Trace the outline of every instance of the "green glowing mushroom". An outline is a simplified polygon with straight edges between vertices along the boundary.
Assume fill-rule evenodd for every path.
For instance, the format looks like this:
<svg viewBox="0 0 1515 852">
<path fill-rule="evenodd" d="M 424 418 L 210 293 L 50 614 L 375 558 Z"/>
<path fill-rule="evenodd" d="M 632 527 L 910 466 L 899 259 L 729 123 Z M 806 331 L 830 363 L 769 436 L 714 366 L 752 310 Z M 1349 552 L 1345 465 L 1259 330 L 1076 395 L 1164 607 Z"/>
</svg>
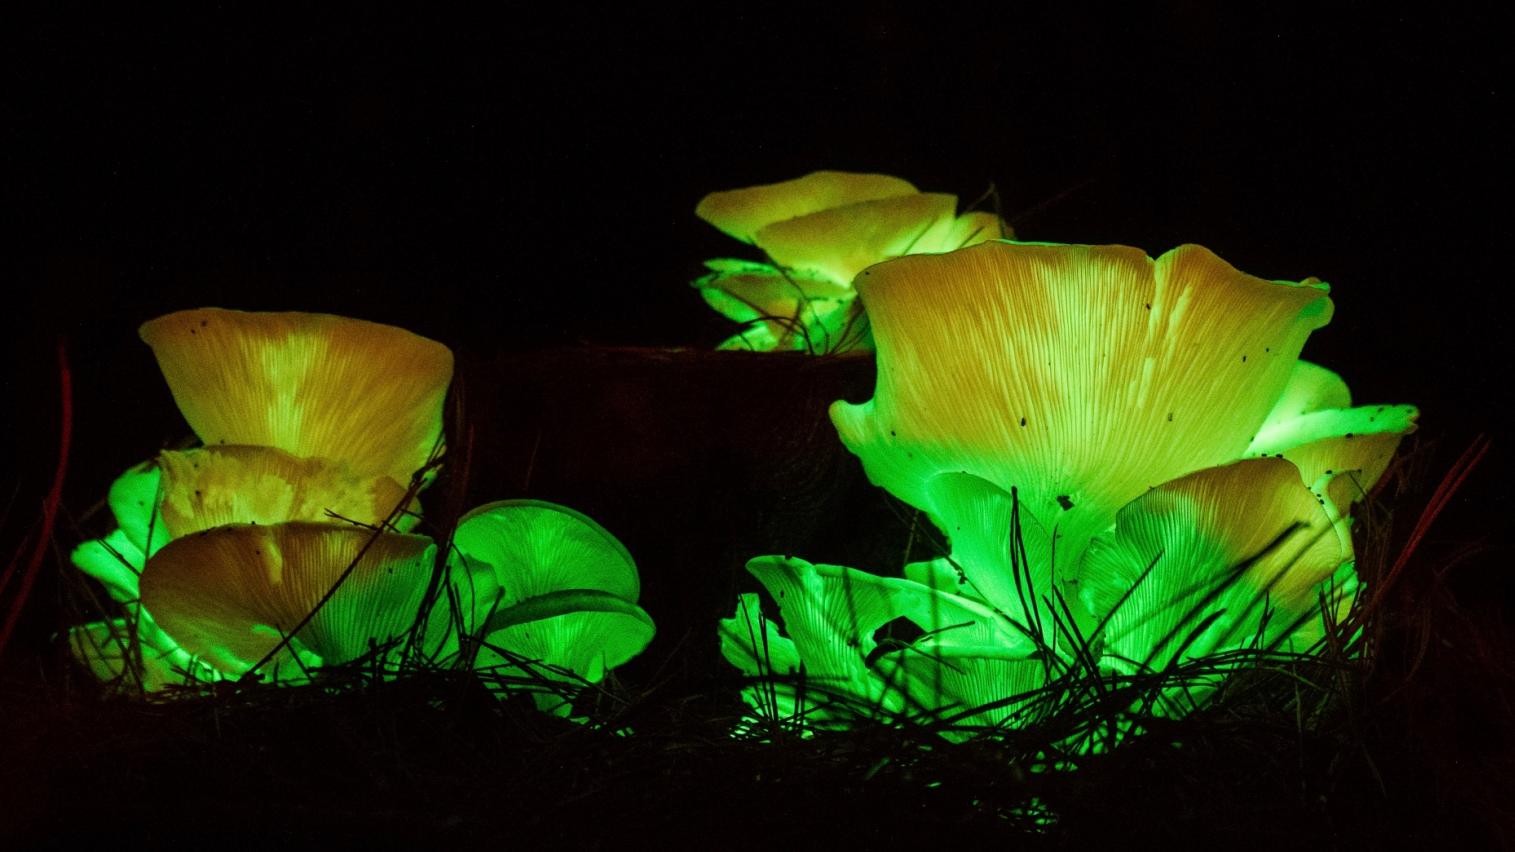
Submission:
<svg viewBox="0 0 1515 852">
<path fill-rule="evenodd" d="M 794 557 L 765 556 L 752 559 L 746 568 L 765 585 L 778 605 L 786 637 L 762 613 L 756 595 L 742 595 L 734 618 L 723 620 L 719 630 L 724 658 L 751 678 L 780 678 L 746 687 L 745 698 L 765 719 L 803 718 L 813 726 L 846 725 L 860 716 L 931 715 L 982 705 L 1003 696 L 987 687 L 1007 671 L 1038 682 L 1046 668 L 1031 658 L 1036 645 L 1024 632 L 988 607 L 907 579 L 880 577 L 840 566 L 816 565 Z M 884 628 L 902 621 L 912 626 L 906 639 L 886 635 Z"/>
<path fill-rule="evenodd" d="M 221 680 L 221 674 L 193 657 L 165 634 L 144 610 L 135 604 L 127 606 L 128 616 L 74 626 L 69 630 L 68 643 L 73 656 L 103 683 L 133 694 L 156 693 L 178 686 Z"/>
<path fill-rule="evenodd" d="M 498 672 L 518 666 L 522 660 L 544 663 L 530 670 L 550 679 L 598 683 L 607 671 L 625 663 L 646 648 L 655 633 L 653 621 L 636 603 L 641 588 L 634 561 L 623 545 L 599 524 L 572 509 L 543 501 L 509 500 L 480 506 L 461 518 L 453 537 L 456 560 L 454 582 L 462 610 L 482 641 L 475 664 L 478 669 Z M 534 697 L 541 709 L 565 715 L 572 711 L 570 698 L 557 692 L 534 692 Z"/>
<path fill-rule="evenodd" d="M 1242 274 L 1196 245 L 1173 250 L 1154 261 L 1136 249 L 995 241 L 938 256 L 905 256 L 870 267 L 856 279 L 877 343 L 878 378 L 874 399 L 860 405 L 836 402 L 830 412 L 842 440 L 862 461 L 871 481 L 928 514 L 949 537 L 951 557 L 905 566 L 908 580 L 965 605 L 983 606 L 1011 626 L 1010 639 L 925 654 L 868 655 L 864 629 L 888 610 L 858 609 L 872 620 L 833 617 L 834 599 L 762 577 L 781 602 L 788 638 L 756 615 L 756 597 L 743 596 L 737 618 L 722 623 L 727 660 L 752 675 L 809 669 L 827 673 L 853 696 L 889 708 L 913 704 L 949 724 L 1010 726 L 1065 674 L 1097 670 L 1122 677 L 1204 662 L 1199 679 L 1159 680 L 1158 712 L 1186 712 L 1218 681 L 1207 675 L 1243 663 L 1255 650 L 1309 651 L 1356 593 L 1349 510 L 1380 478 L 1400 440 L 1416 427 L 1414 406 L 1355 406 L 1338 375 L 1297 358 L 1309 333 L 1329 321 L 1333 306 L 1320 282 L 1270 282 Z M 808 712 L 796 690 L 762 686 L 743 693 L 759 711 Z M 849 579 L 855 588 L 903 580 Z"/>
<path fill-rule="evenodd" d="M 435 546 L 429 538 L 318 523 L 294 522 L 273 525 L 239 524 L 218 527 L 171 541 L 148 560 L 141 577 L 142 603 L 179 646 L 226 675 L 240 676 L 272 654 L 268 674 L 280 681 L 300 680 L 310 666 L 346 664 L 376 649 L 390 648 L 409 633 L 419 617 L 435 561 Z M 441 648 L 447 621 L 435 618 L 421 638 L 422 653 Z"/>
<path fill-rule="evenodd" d="M 747 327 L 721 346 L 726 349 L 840 351 L 870 347 L 866 333 L 858 324 L 852 280 L 860 270 L 882 260 L 907 254 L 944 252 L 1007 235 L 1009 229 L 992 213 L 972 212 L 957 216 L 955 195 L 921 192 L 904 180 L 883 175 L 819 171 L 791 181 L 709 194 L 696 207 L 696 214 L 724 232 L 765 252 L 768 263 L 723 259 L 706 262 L 711 273 L 693 282 L 713 308 Z"/>
<path fill-rule="evenodd" d="M 440 447 L 443 400 L 452 374 L 452 353 L 443 345 L 395 327 L 343 317 L 305 313 L 256 313 L 209 308 L 172 313 L 143 324 L 140 335 L 152 348 L 177 403 L 192 428 L 206 445 L 246 445 L 276 447 L 301 458 L 322 458 L 345 464 L 360 476 L 384 475 L 406 485 Z"/>
<path fill-rule="evenodd" d="M 1104 625 L 1103 659 L 1118 671 L 1162 670 L 1179 661 L 1246 649 L 1272 650 L 1318 613 L 1317 589 L 1332 578 L 1348 557 L 1326 507 L 1305 485 L 1296 466 L 1283 458 L 1244 460 L 1199 471 L 1164 484 L 1131 501 L 1118 512 L 1114 529 L 1096 536 L 1083 557 L 1081 586 L 1084 604 Z"/>
<path fill-rule="evenodd" d="M 1003 547 L 973 543 L 1007 541 L 1007 505 L 1014 499 L 1025 548 L 1050 581 L 1075 598 L 1081 556 L 1091 537 L 1111 526 L 1120 508 L 1150 488 L 1189 473 L 1283 446 L 1255 443 L 1267 437 L 1264 425 L 1276 422 L 1280 439 L 1327 440 L 1330 430 L 1348 428 L 1364 408 L 1302 418 L 1289 410 L 1339 405 L 1341 396 L 1295 366 L 1307 335 L 1330 320 L 1333 304 L 1318 281 L 1272 282 L 1242 274 L 1202 247 L 1184 245 L 1154 260 L 1128 247 L 1029 244 L 995 241 L 939 256 L 902 257 L 868 269 L 857 280 L 879 350 L 875 398 L 860 405 L 836 402 L 830 411 L 843 441 L 862 461 L 871 480 L 932 517 L 944 530 L 968 540 L 959 563 L 970 584 L 995 606 L 1016 613 Z M 1413 428 L 1414 408 L 1398 407 L 1381 432 L 1389 442 Z M 1283 398 L 1296 400 L 1275 413 Z"/>
<path fill-rule="evenodd" d="M 407 492 L 387 476 L 356 476 L 345 465 L 321 459 L 300 459 L 270 447 L 221 446 L 185 451 L 164 451 L 156 460 L 133 467 L 115 481 L 107 501 L 120 527 L 104 538 L 82 543 L 71 556 L 79 569 L 101 581 L 110 597 L 124 605 L 133 628 L 114 643 L 79 641 L 71 645 L 76 657 L 93 671 L 110 671 L 119 664 L 95 659 L 101 653 L 111 656 L 122 642 L 136 643 L 141 661 L 156 660 L 177 667 L 196 680 L 212 679 L 160 629 L 150 613 L 139 605 L 139 576 L 148 559 L 167 543 L 182 536 L 229 524 L 274 524 L 301 521 L 378 526 L 393 517 L 392 529 L 405 532 L 418 521 L 413 510 L 399 511 Z M 84 626 L 90 637 L 110 628 L 113 622 L 99 622 Z M 155 675 L 142 684 L 160 685 L 168 680 Z M 139 659 L 128 654 L 120 660 Z"/>
</svg>

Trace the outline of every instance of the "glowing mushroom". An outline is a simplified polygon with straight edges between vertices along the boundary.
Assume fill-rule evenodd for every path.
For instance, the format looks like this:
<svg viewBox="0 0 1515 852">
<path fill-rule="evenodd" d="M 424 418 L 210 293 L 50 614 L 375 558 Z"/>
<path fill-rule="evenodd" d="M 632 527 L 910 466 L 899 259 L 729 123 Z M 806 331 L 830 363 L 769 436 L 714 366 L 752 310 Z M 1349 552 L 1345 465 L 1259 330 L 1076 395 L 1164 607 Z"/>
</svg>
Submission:
<svg viewBox="0 0 1515 852">
<path fill-rule="evenodd" d="M 1306 336 L 1330 320 L 1332 306 L 1323 284 L 1267 281 L 1240 273 L 1203 248 L 1185 245 L 1154 261 L 1139 250 L 1117 246 L 1040 245 L 992 242 L 944 255 L 903 257 L 868 269 L 857 280 L 878 344 L 878 380 L 874 398 L 860 405 L 836 402 L 830 410 L 842 441 L 861 459 L 871 480 L 912 505 L 923 508 L 951 534 L 960 503 L 983 501 L 960 493 L 943 474 L 969 473 L 1016 501 L 1028 550 L 1053 562 L 1044 569 L 1060 585 L 1076 580 L 1078 560 L 1091 536 L 1110 526 L 1121 507 L 1150 488 L 1192 471 L 1240 459 L 1287 384 Z M 1007 594 L 1003 559 L 960 561 L 968 580 L 995 606 L 1014 612 L 1020 604 Z M 1003 541 L 1007 528 L 980 533 Z M 1004 518 L 1001 507 L 986 516 Z"/>
<path fill-rule="evenodd" d="M 163 628 L 184 649 L 227 675 L 241 675 L 272 653 L 270 674 L 281 680 L 300 677 L 303 668 L 322 663 L 332 665 L 354 661 L 374 649 L 391 647 L 409 633 L 419 618 L 435 560 L 435 545 L 425 537 L 368 531 L 361 528 L 293 521 L 271 526 L 240 524 L 219 527 L 172 541 L 150 559 L 141 577 L 142 601 Z M 435 618 L 419 641 L 424 654 L 440 648 L 449 623 Z"/>
<path fill-rule="evenodd" d="M 709 194 L 697 205 L 696 214 L 729 235 L 762 249 L 771 264 L 720 259 L 706 263 L 711 273 L 693 282 L 713 308 L 748 327 L 721 348 L 836 350 L 868 348 L 866 333 L 858 326 L 851 281 L 859 271 L 879 261 L 907 254 L 944 252 L 1007 235 L 1009 230 L 994 214 L 975 212 L 957 215 L 955 195 L 921 192 L 904 180 L 882 175 L 819 171 L 790 181 Z"/>
<path fill-rule="evenodd" d="M 189 424 L 206 445 L 249 445 L 275 447 L 302 458 L 324 458 L 346 465 L 358 476 L 383 475 L 405 485 L 441 445 L 442 403 L 452 374 L 453 356 L 445 346 L 396 327 L 330 315 L 303 313 L 256 313 L 208 308 L 177 312 L 145 323 L 139 333 L 153 350 L 174 397 Z"/>
<path fill-rule="evenodd" d="M 1165 484 L 1133 500 L 1119 511 L 1114 529 L 1095 538 L 1085 554 L 1082 569 L 1083 603 L 1104 625 L 1105 660 L 1119 671 L 1162 670 L 1175 662 L 1243 649 L 1272 650 L 1318 613 L 1317 590 L 1348 558 L 1327 509 L 1303 483 L 1293 462 L 1268 457 L 1202 470 Z"/>
<path fill-rule="evenodd" d="M 1363 499 L 1383 474 L 1403 437 L 1415 431 L 1418 410 L 1412 405 L 1352 406 L 1348 387 L 1339 375 L 1321 366 L 1299 360 L 1282 397 L 1276 403 L 1244 453 L 1246 457 L 1282 456 L 1298 466 L 1303 481 L 1328 501 L 1328 509 L 1336 516 L 1346 515 L 1352 504 Z"/>
<path fill-rule="evenodd" d="M 516 500 L 486 504 L 464 515 L 453 535 L 453 545 L 458 555 L 453 579 L 461 606 L 483 643 L 475 666 L 494 670 L 513 664 L 512 659 L 544 662 L 547 667 L 533 670 L 554 679 L 558 668 L 592 684 L 601 680 L 607 672 L 639 654 L 653 638 L 654 622 L 636 603 L 641 588 L 633 558 L 615 537 L 589 518 L 571 509 L 542 501 Z M 572 708 L 559 694 L 537 693 L 535 697 L 542 709 L 565 714 Z"/>
<path fill-rule="evenodd" d="M 763 617 L 755 595 L 742 596 L 735 617 L 721 621 L 720 634 L 725 659 L 751 677 L 782 676 L 778 683 L 747 688 L 748 702 L 770 717 L 804 716 L 812 723 L 845 722 L 861 714 L 935 714 L 989 702 L 979 700 L 985 661 L 995 659 L 1027 666 L 1017 670 L 1039 681 L 1046 668 L 1028 657 L 1037 649 L 1029 637 L 987 606 L 902 578 L 884 578 L 840 566 L 814 565 L 799 558 L 768 556 L 750 560 L 747 570 L 762 582 L 777 603 L 786 636 L 778 635 L 773 622 Z M 910 623 L 914 634 L 908 641 L 880 636 L 883 627 L 902 620 Z M 941 677 L 949 667 L 957 674 Z"/>
</svg>

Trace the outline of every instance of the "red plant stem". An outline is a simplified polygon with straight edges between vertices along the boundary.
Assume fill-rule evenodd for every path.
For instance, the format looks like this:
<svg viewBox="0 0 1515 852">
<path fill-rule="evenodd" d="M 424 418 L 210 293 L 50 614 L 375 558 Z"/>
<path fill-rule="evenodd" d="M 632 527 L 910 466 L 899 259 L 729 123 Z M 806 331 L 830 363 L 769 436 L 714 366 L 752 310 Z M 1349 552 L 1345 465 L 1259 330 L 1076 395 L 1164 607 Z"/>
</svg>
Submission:
<svg viewBox="0 0 1515 852">
<path fill-rule="evenodd" d="M 61 410 L 59 455 L 52 484 L 44 501 L 42 522 L 32 543 L 32 550 L 15 597 L 0 631 L 0 657 L 2 657 L 21 612 L 29 596 L 52 537 L 70 453 L 73 414 L 72 397 L 72 377 L 64 341 L 60 339 L 57 345 Z M 0 583 L 0 591 L 8 584 L 18 563 L 13 559 Z"/>
<path fill-rule="evenodd" d="M 1486 454 L 1492 443 L 1485 435 L 1478 435 L 1448 471 L 1433 493 L 1406 542 L 1390 568 L 1378 585 L 1365 610 L 1365 615 L 1374 611 L 1382 602 L 1389 587 L 1396 581 L 1432 524 Z"/>
</svg>

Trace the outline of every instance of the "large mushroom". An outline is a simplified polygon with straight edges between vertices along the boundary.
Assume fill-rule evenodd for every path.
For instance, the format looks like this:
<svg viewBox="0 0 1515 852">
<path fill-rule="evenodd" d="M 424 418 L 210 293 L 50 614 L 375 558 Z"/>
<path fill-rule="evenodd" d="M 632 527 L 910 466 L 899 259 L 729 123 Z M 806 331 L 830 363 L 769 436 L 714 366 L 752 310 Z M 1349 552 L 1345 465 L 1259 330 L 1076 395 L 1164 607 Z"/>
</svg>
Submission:
<svg viewBox="0 0 1515 852">
<path fill-rule="evenodd" d="M 1343 409 L 1344 397 L 1297 360 L 1305 338 L 1332 316 L 1326 286 L 1316 281 L 1272 282 L 1241 273 L 1199 246 L 1183 246 L 1154 260 L 1128 247 L 1028 244 L 994 241 L 941 256 L 907 256 L 869 268 L 857 280 L 879 350 L 876 396 L 861 405 L 836 402 L 830 412 L 844 443 L 860 457 L 871 480 L 929 515 L 948 533 L 967 579 L 989 602 L 1010 612 L 1024 609 L 1012 590 L 1005 545 L 1012 508 L 1039 587 L 1058 586 L 1076 600 L 1080 560 L 1091 538 L 1112 525 L 1120 508 L 1149 489 L 1194 471 L 1253 456 L 1297 451 L 1304 478 L 1352 467 L 1357 487 L 1369 487 L 1398 438 L 1413 428 L 1414 408 Z M 1369 417 L 1380 420 L 1373 452 L 1321 462 Z"/>
<path fill-rule="evenodd" d="M 258 313 L 206 308 L 176 312 L 144 323 L 139 332 L 154 352 L 181 412 L 204 444 L 272 446 L 302 458 L 322 458 L 345 464 L 359 476 L 384 475 L 406 485 L 441 446 L 442 404 L 452 374 L 453 358 L 449 348 L 400 328 L 349 318 L 313 313 Z"/>
</svg>

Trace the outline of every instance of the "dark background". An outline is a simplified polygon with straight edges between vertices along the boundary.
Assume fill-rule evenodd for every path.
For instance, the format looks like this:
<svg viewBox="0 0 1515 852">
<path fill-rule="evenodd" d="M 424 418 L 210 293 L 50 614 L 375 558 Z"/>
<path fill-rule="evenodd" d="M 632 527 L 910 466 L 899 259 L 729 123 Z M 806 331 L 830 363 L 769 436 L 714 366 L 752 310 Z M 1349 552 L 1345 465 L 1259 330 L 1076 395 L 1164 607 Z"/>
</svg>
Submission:
<svg viewBox="0 0 1515 852">
<path fill-rule="evenodd" d="M 1305 354 L 1344 373 L 1361 402 L 1417 402 L 1423 435 L 1443 467 L 1480 431 L 1495 434 L 1496 450 L 1438 529 L 1444 539 L 1479 539 L 1508 517 L 1503 406 L 1508 386 L 1505 298 L 1509 225 L 1507 17 L 1437 5 L 1401 12 L 1364 5 L 1303 13 L 1279 5 L 1173 3 L 1113 14 L 1031 11 L 1006 4 L 915 14 L 915 4 L 885 3 L 853 16 L 543 8 L 501 20 L 434 12 L 407 17 L 318 8 L 287 16 L 238 5 L 152 17 L 47 13 L 8 23 L 3 193 L 12 235 L 5 417 L 16 437 L 7 544 L 32 524 L 57 451 L 56 340 L 65 340 L 75 376 L 75 448 L 64 503 L 76 515 L 98 500 L 118 471 L 187 435 L 136 327 L 158 314 L 195 306 L 332 312 L 401 325 L 451 345 L 465 364 L 567 344 L 711 347 L 730 330 L 687 286 L 703 260 L 739 249 L 691 212 L 704 192 L 790 178 L 817 168 L 888 172 L 971 202 L 992 186 L 1023 239 L 1140 245 L 1154 255 L 1184 242 L 1203 243 L 1243 270 L 1274 279 L 1315 275 L 1335 285 L 1336 320 L 1312 338 Z M 615 482 L 551 497 L 583 506 L 628 540 L 655 541 L 659 531 L 615 524 Z M 34 648 L 56 623 L 46 580 L 27 623 Z M 1480 600 L 1509 594 L 1508 575 L 1486 570 L 1460 580 Z M 471 498 L 516 497 L 516 486 L 474 481 Z M 516 417 L 508 401 L 494 401 L 495 416 Z"/>
</svg>

